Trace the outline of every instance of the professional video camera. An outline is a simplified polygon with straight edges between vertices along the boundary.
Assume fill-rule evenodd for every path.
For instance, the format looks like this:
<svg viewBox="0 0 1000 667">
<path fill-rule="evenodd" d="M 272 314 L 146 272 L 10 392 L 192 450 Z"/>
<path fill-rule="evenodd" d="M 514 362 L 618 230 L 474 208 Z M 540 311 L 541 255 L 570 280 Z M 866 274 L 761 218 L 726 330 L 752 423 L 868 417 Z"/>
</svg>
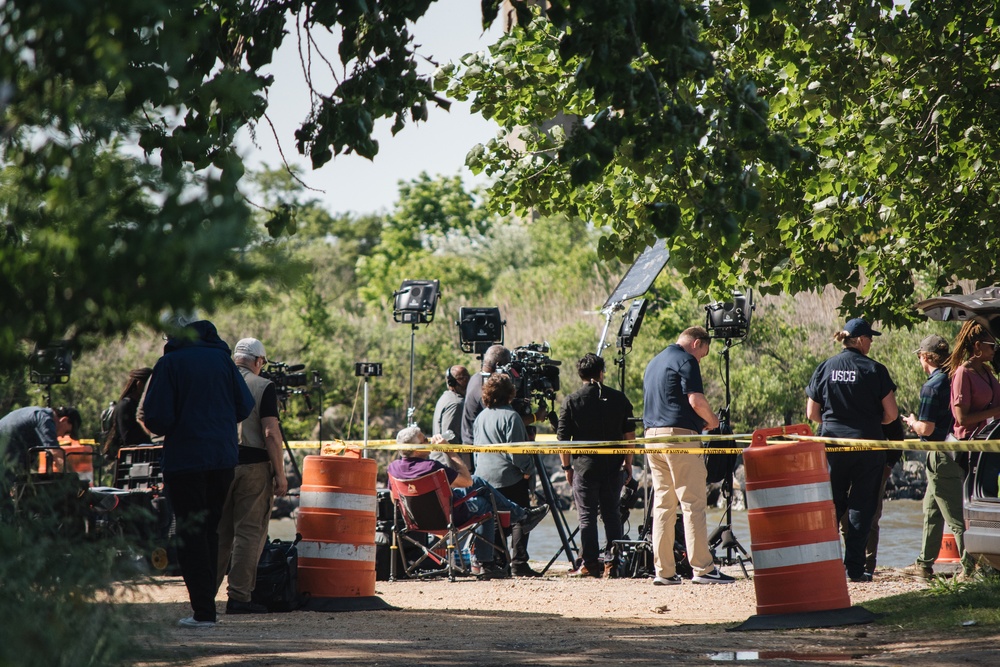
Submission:
<svg viewBox="0 0 1000 667">
<path fill-rule="evenodd" d="M 532 403 L 537 403 L 538 407 L 547 407 L 547 401 L 555 403 L 556 393 L 560 387 L 560 361 L 549 358 L 550 346 L 546 343 L 533 343 L 515 348 L 512 352 L 512 359 L 509 365 L 498 367 L 496 371 L 505 373 L 511 377 L 516 390 L 518 400 L 523 403 L 527 403 L 529 410 Z M 550 411 L 550 421 L 556 416 L 554 411 Z"/>
<path fill-rule="evenodd" d="M 265 368 L 261 371 L 260 376 L 273 382 L 279 395 L 286 395 L 292 393 L 302 393 L 294 388 L 305 387 L 308 383 L 307 375 L 303 372 L 305 364 L 296 364 L 290 365 L 284 362 L 269 362 Z"/>
</svg>

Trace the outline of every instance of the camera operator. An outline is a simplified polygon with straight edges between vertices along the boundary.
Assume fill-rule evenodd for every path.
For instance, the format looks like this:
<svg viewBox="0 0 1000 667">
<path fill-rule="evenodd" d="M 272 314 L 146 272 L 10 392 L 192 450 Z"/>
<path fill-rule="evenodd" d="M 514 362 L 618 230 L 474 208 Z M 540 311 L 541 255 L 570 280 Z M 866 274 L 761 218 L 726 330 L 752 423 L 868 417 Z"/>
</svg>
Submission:
<svg viewBox="0 0 1000 667">
<path fill-rule="evenodd" d="M 471 377 L 468 383 L 465 394 L 461 432 L 462 444 L 474 444 L 473 425 L 477 417 L 484 409 L 482 398 L 483 383 L 500 367 L 510 365 L 512 358 L 511 352 L 502 345 L 497 344 L 488 348 L 483 357 L 481 372 Z M 519 397 L 518 407 L 522 407 L 524 411 L 518 411 L 526 427 L 546 420 L 548 413 L 545 405 L 541 404 L 535 413 L 531 413 L 528 396 Z"/>
<path fill-rule="evenodd" d="M 432 434 L 443 434 L 450 431 L 453 435 L 447 442 L 458 444 L 461 440 L 461 431 L 466 390 L 470 380 L 469 372 L 464 366 L 456 365 L 448 368 L 445 375 L 447 387 L 438 400 L 435 407 L 432 423 Z M 445 465 L 450 466 L 450 456 L 447 452 L 431 452 L 431 458 Z M 474 470 L 471 454 L 458 454 L 470 470 Z"/>
<path fill-rule="evenodd" d="M 268 613 L 267 607 L 251 601 L 251 594 L 255 586 L 257 566 L 268 535 L 268 527 L 274 495 L 283 496 L 287 491 L 287 481 L 285 476 L 276 387 L 271 380 L 259 376 L 267 361 L 264 345 L 256 338 L 243 338 L 234 347 L 234 361 L 255 400 L 253 411 L 239 426 L 239 462 L 223 508 L 218 530 L 219 540 L 217 586 L 220 586 L 229 564 L 227 614 Z"/>
<path fill-rule="evenodd" d="M 654 490 L 653 523 L 653 546 L 655 569 L 654 585 L 682 584 L 682 578 L 677 574 L 673 548 L 677 505 L 681 506 L 689 559 L 694 571 L 693 584 L 730 584 L 735 580 L 716 568 L 709 548 L 706 521 L 707 494 L 706 490 L 707 470 L 702 455 L 682 454 L 648 453 Z M 675 344 L 669 345 L 649 362 L 644 372 L 644 436 L 697 435 L 705 428 L 712 429 L 720 426 L 705 397 L 699 363 L 708 354 L 712 338 L 704 327 L 696 326 L 684 330 Z M 701 445 L 692 443 L 679 443 L 678 447 L 687 448 Z"/>
<path fill-rule="evenodd" d="M 625 475 L 631 476 L 633 454 L 572 455 L 560 454 L 562 467 L 571 486 L 579 517 L 581 544 L 581 562 L 574 575 L 596 577 L 613 576 L 615 565 L 610 554 L 611 543 L 622 538 L 622 521 L 619 501 Z M 604 385 L 605 361 L 594 353 L 588 353 L 578 361 L 577 369 L 584 386 L 566 398 L 559 416 L 557 438 L 561 441 L 582 440 L 601 441 L 635 440 L 635 430 L 632 424 L 633 406 L 624 394 Z M 598 516 L 603 521 L 608 549 L 603 567 L 599 559 Z"/>
</svg>

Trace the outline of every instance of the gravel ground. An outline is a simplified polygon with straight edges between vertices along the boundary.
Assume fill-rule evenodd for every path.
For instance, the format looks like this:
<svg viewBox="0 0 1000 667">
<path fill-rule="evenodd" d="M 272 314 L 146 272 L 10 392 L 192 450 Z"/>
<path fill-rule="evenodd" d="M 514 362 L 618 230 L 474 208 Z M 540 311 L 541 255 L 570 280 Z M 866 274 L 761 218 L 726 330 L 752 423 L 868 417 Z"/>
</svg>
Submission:
<svg viewBox="0 0 1000 667">
<path fill-rule="evenodd" d="M 561 665 L 616 664 L 661 665 L 668 662 L 690 664 L 754 660 L 761 664 L 797 664 L 912 665 L 996 664 L 995 649 L 1000 636 L 983 627 L 940 637 L 910 636 L 885 623 L 818 629 L 734 632 L 736 626 L 756 613 L 753 582 L 742 578 L 737 567 L 726 571 L 741 578 L 733 585 L 691 585 L 653 587 L 650 580 L 602 580 L 569 578 L 558 563 L 544 578 L 479 582 L 472 579 L 378 582 L 376 595 L 398 610 L 335 613 L 303 611 L 259 616 L 220 616 L 220 624 L 209 630 L 184 630 L 174 627 L 177 619 L 190 613 L 184 587 L 179 578 L 164 578 L 141 588 L 135 601 L 136 618 L 148 621 L 141 663 L 150 667 L 177 664 L 196 666 L 243 665 L 259 666 L 370 665 Z M 873 583 L 847 585 L 853 605 L 921 588 L 924 583 L 903 576 L 893 569 L 880 569 Z"/>
</svg>

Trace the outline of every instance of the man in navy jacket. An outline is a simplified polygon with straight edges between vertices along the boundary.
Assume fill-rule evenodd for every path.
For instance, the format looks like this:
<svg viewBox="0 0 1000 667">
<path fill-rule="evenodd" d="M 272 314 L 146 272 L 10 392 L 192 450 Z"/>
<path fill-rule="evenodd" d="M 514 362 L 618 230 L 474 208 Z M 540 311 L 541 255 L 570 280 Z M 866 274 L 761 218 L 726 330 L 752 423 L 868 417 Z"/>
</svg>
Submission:
<svg viewBox="0 0 1000 667">
<path fill-rule="evenodd" d="M 168 339 L 163 355 L 154 367 L 142 406 L 144 424 L 152 432 L 164 436 L 162 466 L 165 487 L 177 520 L 179 540 L 178 557 L 194 616 L 179 620 L 182 627 L 212 627 L 216 620 L 215 597 L 217 587 L 218 523 L 238 459 L 237 425 L 251 414 L 255 401 L 231 357 L 228 345 L 219 338 L 215 325 L 208 321 L 196 321 L 184 327 L 179 336 Z"/>
</svg>

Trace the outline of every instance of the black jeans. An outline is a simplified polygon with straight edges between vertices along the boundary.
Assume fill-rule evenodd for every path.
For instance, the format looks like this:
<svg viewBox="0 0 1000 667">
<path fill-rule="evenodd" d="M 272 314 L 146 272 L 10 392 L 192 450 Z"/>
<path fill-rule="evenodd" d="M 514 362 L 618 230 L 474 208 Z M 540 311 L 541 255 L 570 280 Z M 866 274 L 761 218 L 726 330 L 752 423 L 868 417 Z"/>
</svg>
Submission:
<svg viewBox="0 0 1000 667">
<path fill-rule="evenodd" d="M 199 621 L 216 621 L 217 564 L 219 547 L 218 527 L 226 497 L 234 476 L 234 469 L 173 472 L 164 472 L 164 484 L 176 518 L 178 542 L 178 558 L 184 581 L 187 587 L 194 618 Z"/>
<path fill-rule="evenodd" d="M 511 525 L 511 565 L 527 564 L 529 558 L 527 550 L 528 540 L 528 533 L 522 531 L 520 522 Z M 530 508 L 530 488 L 528 479 L 523 479 L 515 484 L 497 489 L 502 494 L 510 501 L 526 509 Z"/>
<path fill-rule="evenodd" d="M 866 547 L 878 501 L 886 458 L 885 452 L 838 452 L 827 454 L 828 458 L 833 496 L 838 522 L 847 513 L 847 528 L 845 538 L 845 566 L 849 577 L 856 578 L 863 575 L 866 561 Z"/>
<path fill-rule="evenodd" d="M 622 539 L 622 530 L 620 506 L 619 502 L 623 483 L 622 468 L 617 468 L 612 470 L 602 469 L 587 470 L 582 474 L 574 474 L 573 487 L 573 494 L 579 517 L 582 562 L 589 565 L 598 563 L 601 550 L 598 533 L 598 515 L 604 525 L 608 548 L 614 540 Z"/>
</svg>

